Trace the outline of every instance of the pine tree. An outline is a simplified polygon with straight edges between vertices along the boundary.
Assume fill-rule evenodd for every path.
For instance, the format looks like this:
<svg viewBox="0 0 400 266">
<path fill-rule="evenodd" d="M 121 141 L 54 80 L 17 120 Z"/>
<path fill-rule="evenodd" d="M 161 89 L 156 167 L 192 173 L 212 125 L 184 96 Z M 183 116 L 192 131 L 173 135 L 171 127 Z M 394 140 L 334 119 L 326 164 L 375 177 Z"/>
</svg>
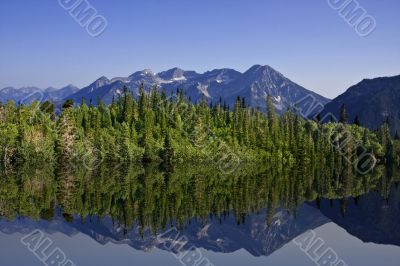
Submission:
<svg viewBox="0 0 400 266">
<path fill-rule="evenodd" d="M 241 103 L 241 108 L 244 108 L 242 109 L 246 108 L 246 102 L 244 97 L 243 96 Z"/>
<path fill-rule="evenodd" d="M 348 122 L 348 115 L 346 107 L 345 103 L 344 105 L 343 103 L 340 109 L 340 122 L 344 124 L 347 124 Z"/>
<path fill-rule="evenodd" d="M 269 126 L 272 128 L 272 127 L 276 122 L 276 116 L 275 107 L 273 103 L 273 100 L 271 95 L 268 95 L 267 98 L 267 113 Z"/>
<path fill-rule="evenodd" d="M 160 156 L 164 163 L 168 165 L 171 165 L 174 152 L 172 145 L 172 142 L 171 137 L 169 132 L 166 132 L 166 136 L 165 134 L 163 149 L 162 148 L 161 152 Z"/>
<path fill-rule="evenodd" d="M 40 104 L 40 111 L 45 114 L 49 115 L 52 120 L 55 120 L 56 116 L 55 109 L 55 107 L 53 103 L 49 101 L 46 101 Z"/>
<path fill-rule="evenodd" d="M 210 107 L 205 99 L 196 104 L 187 101 L 181 89 L 168 100 L 165 92 L 161 92 L 154 88 L 147 95 L 142 84 L 138 100 L 134 99 L 128 89 L 124 87 L 124 94 L 107 106 L 100 98 L 95 106 L 92 101 L 89 108 L 82 99 L 81 105 L 74 108 L 73 101 L 67 101 L 60 115 L 52 120 L 47 113 L 53 103 L 24 105 L 16 106 L 12 101 L 0 107 L 0 127 L 3 140 L 7 140 L 7 135 L 13 136 L 14 141 L 1 148 L 2 161 L 13 162 L 15 158 L 51 158 L 54 152 L 62 162 L 67 162 L 87 152 L 92 159 L 106 158 L 111 161 L 130 161 L 134 160 L 170 162 L 171 158 L 204 161 L 220 156 L 226 156 L 226 149 L 219 148 L 226 145 L 234 153 L 246 160 L 262 160 L 271 165 L 277 165 L 282 169 L 289 165 L 296 165 L 300 174 L 306 176 L 320 164 L 328 164 L 327 168 L 347 166 L 339 151 L 334 149 L 331 144 L 336 135 L 338 144 L 344 144 L 347 133 L 352 134 L 354 141 L 345 147 L 343 151 L 347 157 L 351 158 L 356 155 L 360 155 L 365 151 L 355 147 L 361 142 L 367 151 L 388 162 L 396 158 L 395 153 L 397 142 L 393 142 L 390 135 L 388 119 L 378 133 L 372 132 L 367 129 L 334 123 L 325 124 L 304 120 L 299 113 L 295 113 L 290 109 L 281 116 L 277 115 L 272 96 L 266 98 L 266 114 L 255 108 L 247 107 L 244 98 L 238 97 L 232 112 L 226 103 L 222 104 L 222 99 Z M 343 104 L 341 111 L 341 122 L 346 123 L 349 116 Z M 7 134 L 6 126 L 17 127 L 17 134 Z M 313 181 L 309 180 L 303 189 L 309 192 Z M 172 143 L 180 143 L 172 149 Z"/>
<path fill-rule="evenodd" d="M 354 121 L 353 125 L 354 124 L 358 126 L 361 126 L 361 123 L 359 119 L 358 115 L 356 115 Z"/>
<path fill-rule="evenodd" d="M 120 139 L 119 144 L 120 147 L 119 156 L 122 156 L 123 159 L 129 161 L 131 158 L 131 146 L 130 129 L 127 123 L 123 122 L 121 126 L 122 130 Z"/>
<path fill-rule="evenodd" d="M 319 125 L 321 122 L 321 113 L 318 113 L 315 119 L 315 120 Z"/>
<path fill-rule="evenodd" d="M 87 106 L 84 98 L 82 97 L 81 105 L 80 109 L 81 117 L 81 125 L 85 133 L 87 133 L 89 130 L 90 123 L 89 122 L 89 110 L 88 106 Z"/>
<path fill-rule="evenodd" d="M 132 119 L 133 119 L 132 114 L 133 116 L 133 97 L 130 92 L 126 86 L 124 86 L 123 93 L 123 102 L 122 107 L 121 122 L 125 122 L 129 124 L 130 124 Z"/>
<path fill-rule="evenodd" d="M 393 162 L 394 156 L 395 158 L 394 153 L 393 142 L 391 138 L 389 123 L 389 121 L 388 117 L 386 117 L 383 125 L 381 126 L 380 130 L 381 144 L 383 148 L 385 156 L 386 161 L 389 162 Z"/>
<path fill-rule="evenodd" d="M 71 99 L 67 99 L 64 103 L 62 107 L 64 109 L 69 109 L 73 107 L 74 105 L 74 101 Z"/>
<path fill-rule="evenodd" d="M 143 83 L 140 87 L 139 90 L 139 97 L 138 104 L 139 118 L 142 123 L 145 121 L 145 120 L 146 96 Z"/>
</svg>

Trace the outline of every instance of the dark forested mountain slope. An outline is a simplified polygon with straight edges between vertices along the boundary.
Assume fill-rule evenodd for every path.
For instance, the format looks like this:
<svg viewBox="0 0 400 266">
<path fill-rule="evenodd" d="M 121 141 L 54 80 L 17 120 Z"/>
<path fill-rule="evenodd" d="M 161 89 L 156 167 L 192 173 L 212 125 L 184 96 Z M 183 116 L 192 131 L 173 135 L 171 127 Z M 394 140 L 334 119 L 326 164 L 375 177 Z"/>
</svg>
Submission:
<svg viewBox="0 0 400 266">
<path fill-rule="evenodd" d="M 325 106 L 322 116 L 326 115 L 328 113 L 333 113 L 338 119 L 341 106 L 345 103 L 349 118 L 349 122 L 353 122 L 357 115 L 362 125 L 371 129 L 376 129 L 381 126 L 383 122 L 388 118 L 393 133 L 400 128 L 400 74 L 399 76 L 370 79 L 366 79 L 351 87 L 344 93 L 333 100 Z"/>
</svg>

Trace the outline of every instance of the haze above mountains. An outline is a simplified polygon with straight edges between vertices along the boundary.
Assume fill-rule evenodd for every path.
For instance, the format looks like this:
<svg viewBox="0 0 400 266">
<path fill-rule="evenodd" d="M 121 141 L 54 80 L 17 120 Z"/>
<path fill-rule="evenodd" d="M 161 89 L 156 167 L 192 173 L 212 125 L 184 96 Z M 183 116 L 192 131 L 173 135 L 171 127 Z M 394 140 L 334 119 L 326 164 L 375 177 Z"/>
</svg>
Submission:
<svg viewBox="0 0 400 266">
<path fill-rule="evenodd" d="M 72 85 L 59 89 L 52 88 L 42 89 L 35 87 L 26 87 L 18 89 L 8 87 L 0 90 L 0 101 L 4 103 L 10 100 L 23 104 L 27 104 L 34 100 L 44 101 L 49 99 L 59 105 L 67 99 L 73 99 L 76 104 L 80 103 L 82 99 L 97 104 L 100 99 L 107 104 L 111 103 L 113 98 L 117 98 L 122 95 L 124 86 L 137 98 L 142 83 L 147 91 L 156 88 L 165 90 L 168 96 L 178 89 L 182 90 L 186 96 L 195 102 L 205 99 L 209 102 L 217 102 L 221 100 L 232 107 L 238 96 L 244 98 L 247 105 L 265 110 L 267 94 L 272 96 L 277 111 L 281 113 L 296 105 L 301 109 L 309 109 L 310 99 L 316 110 L 308 110 L 308 115 L 313 115 L 320 112 L 324 115 L 331 113 L 338 117 L 338 113 L 342 104 L 347 105 L 351 123 L 358 115 L 362 124 L 369 128 L 374 129 L 380 126 L 385 118 L 389 117 L 393 132 L 400 128 L 400 76 L 364 80 L 350 88 L 344 93 L 331 101 L 324 97 L 295 83 L 270 66 L 255 65 L 243 73 L 228 68 L 211 70 L 201 74 L 194 71 L 187 71 L 177 68 L 157 73 L 149 69 L 138 71 L 127 77 L 117 77 L 110 79 L 106 77 L 101 77 L 86 87 L 80 89 Z"/>
</svg>

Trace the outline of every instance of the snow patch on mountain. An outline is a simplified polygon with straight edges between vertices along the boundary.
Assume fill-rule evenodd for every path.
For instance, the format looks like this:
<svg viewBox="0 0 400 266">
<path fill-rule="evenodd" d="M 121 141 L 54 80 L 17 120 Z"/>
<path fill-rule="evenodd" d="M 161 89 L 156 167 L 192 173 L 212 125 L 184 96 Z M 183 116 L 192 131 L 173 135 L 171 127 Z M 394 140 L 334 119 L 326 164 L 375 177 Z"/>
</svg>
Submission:
<svg viewBox="0 0 400 266">
<path fill-rule="evenodd" d="M 127 77 L 116 77 L 108 80 L 104 75 L 86 87 L 79 90 L 76 87 L 67 89 L 61 93 L 58 91 L 48 90 L 52 95 L 44 98 L 60 101 L 70 98 L 79 103 L 83 97 L 88 103 L 91 99 L 93 104 L 97 104 L 98 99 L 102 99 L 107 104 L 111 103 L 112 99 L 121 95 L 125 86 L 136 98 L 139 94 L 139 88 L 143 85 L 147 92 L 154 88 L 166 91 L 167 95 L 175 93 L 177 89 L 181 90 L 186 96 L 196 102 L 206 97 L 207 101 L 217 103 L 221 97 L 224 102 L 232 107 L 238 96 L 246 99 L 246 103 L 253 107 L 258 107 L 262 110 L 266 111 L 266 99 L 268 95 L 274 96 L 274 104 L 279 112 L 283 112 L 297 104 L 302 99 L 310 94 L 318 103 L 325 105 L 329 100 L 293 82 L 269 66 L 256 65 L 243 73 L 227 68 L 210 70 L 201 74 L 194 71 L 187 71 L 179 68 L 175 68 L 155 74 L 150 68 L 135 72 L 131 75 Z M 37 92 L 41 93 L 43 91 L 33 87 L 22 88 L 18 90 L 8 87 L 0 91 L 0 101 L 5 102 L 11 99 L 17 102 L 29 95 Z"/>
</svg>

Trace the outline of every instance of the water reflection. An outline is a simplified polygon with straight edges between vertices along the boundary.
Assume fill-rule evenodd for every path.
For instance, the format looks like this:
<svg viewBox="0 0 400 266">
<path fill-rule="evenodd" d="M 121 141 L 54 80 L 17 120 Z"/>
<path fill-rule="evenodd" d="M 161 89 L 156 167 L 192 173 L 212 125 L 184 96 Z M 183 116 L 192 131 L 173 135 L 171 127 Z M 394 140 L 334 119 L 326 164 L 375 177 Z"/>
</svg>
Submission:
<svg viewBox="0 0 400 266">
<path fill-rule="evenodd" d="M 362 241 L 384 244 L 400 245 L 400 190 L 396 183 L 400 178 L 394 168 L 380 167 L 367 176 L 358 176 L 348 169 L 309 169 L 301 174 L 295 169 L 263 168 L 247 165 L 230 175 L 222 175 L 216 170 L 201 166 L 181 166 L 167 172 L 153 165 L 116 168 L 106 165 L 88 173 L 85 169 L 61 170 L 51 166 L 41 169 L 25 166 L 16 171 L 7 173 L 0 178 L 0 212 L 2 219 L 0 229 L 5 234 L 28 233 L 37 228 L 49 233 L 59 232 L 69 236 L 85 234 L 102 244 L 110 243 L 127 244 L 137 250 L 165 249 L 165 241 L 171 241 L 162 233 L 175 226 L 190 240 L 183 249 L 194 247 L 216 252 L 229 253 L 243 249 L 255 256 L 268 256 L 281 248 L 295 238 L 308 230 L 317 228 L 332 221 Z"/>
</svg>

